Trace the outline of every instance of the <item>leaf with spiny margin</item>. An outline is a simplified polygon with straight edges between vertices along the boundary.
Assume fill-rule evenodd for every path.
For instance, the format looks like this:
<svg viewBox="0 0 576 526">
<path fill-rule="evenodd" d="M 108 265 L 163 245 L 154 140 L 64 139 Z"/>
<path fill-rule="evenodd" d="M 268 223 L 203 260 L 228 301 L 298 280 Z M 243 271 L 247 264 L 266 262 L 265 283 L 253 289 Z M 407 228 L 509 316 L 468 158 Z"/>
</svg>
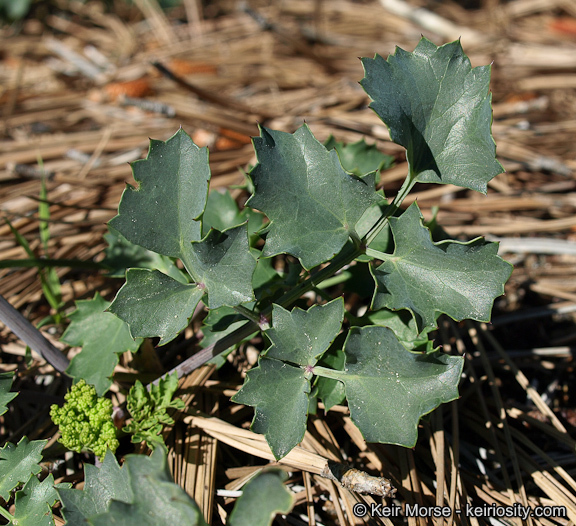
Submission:
<svg viewBox="0 0 576 526">
<path fill-rule="evenodd" d="M 51 508 L 58 500 L 57 489 L 63 487 L 70 487 L 69 483 L 59 484 L 55 485 L 53 475 L 49 474 L 41 483 L 37 477 L 31 477 L 22 489 L 16 492 L 15 496 L 14 511 L 15 524 L 19 526 L 53 526 L 55 525 Z"/>
<path fill-rule="evenodd" d="M 232 399 L 235 402 L 255 407 L 255 414 L 251 428 L 256 433 L 264 434 L 269 445 L 276 459 L 284 457 L 302 440 L 306 428 L 309 400 L 311 374 L 305 370 L 306 366 L 313 367 L 330 345 L 340 330 L 344 314 L 344 306 L 342 298 L 338 298 L 325 305 L 316 305 L 306 311 L 296 308 L 290 312 L 277 305 L 273 305 L 272 318 L 273 326 L 265 332 L 273 344 L 261 354 L 257 367 L 248 372 L 244 385 Z"/>
<path fill-rule="evenodd" d="M 495 157 L 496 148 L 491 133 L 492 112 L 491 107 L 491 96 L 489 92 L 490 66 L 472 67 L 458 40 L 438 47 L 423 37 L 412 54 L 397 47 L 395 53 L 386 60 L 377 54 L 374 59 L 362 58 L 365 74 L 361 84 L 373 101 L 370 106 L 389 128 L 391 139 L 406 148 L 411 178 L 418 182 L 453 184 L 486 193 L 488 181 L 504 170 Z"/>
<path fill-rule="evenodd" d="M 283 458 L 297 445 L 302 441 L 306 427 L 308 412 L 310 387 L 310 374 L 306 374 L 305 370 L 265 356 L 260 356 L 257 367 L 249 371 L 244 384 L 240 391 L 231 400 L 235 402 L 255 407 L 255 415 L 251 425 L 251 431 L 264 435 L 271 450 L 277 460 Z"/>
<path fill-rule="evenodd" d="M 451 241 L 433 242 L 428 229 L 424 226 L 418 205 L 414 202 L 400 217 L 389 218 L 395 245 L 394 253 L 372 272 L 377 286 L 372 303 L 372 309 L 377 310 L 384 307 L 395 310 L 408 308 L 414 316 L 419 331 L 436 327 L 436 320 L 441 312 L 456 320 L 471 319 L 489 322 L 494 299 L 504 293 L 504 285 L 511 273 L 513 267 L 498 256 L 498 243 L 488 242 L 481 238 L 465 243 Z"/>
<path fill-rule="evenodd" d="M 40 472 L 41 470 L 39 463 L 42 459 L 42 451 L 48 440 L 41 440 L 29 442 L 25 435 L 16 446 L 9 442 L 2 448 L 0 448 L 0 472 L 2 476 L 0 479 L 0 497 L 7 501 L 12 490 L 21 483 L 27 482 L 31 476 Z"/>
<path fill-rule="evenodd" d="M 159 345 L 163 345 L 174 339 L 188 324 L 190 318 L 204 293 L 203 289 L 194 284 L 183 284 L 156 270 L 138 269 L 128 269 L 126 276 L 126 282 L 118 292 L 108 310 L 114 314 L 129 325 L 132 338 L 160 337 Z"/>
<path fill-rule="evenodd" d="M 108 223 L 131 242 L 163 255 L 180 258 L 191 242 L 201 240 L 201 224 L 199 219 L 204 210 L 208 193 L 210 174 L 207 149 L 196 146 L 185 130 L 181 129 L 166 141 L 151 140 L 147 158 L 132 163 L 134 178 L 140 185 L 137 189 L 129 185 L 124 192 L 119 207 L 119 213 Z"/>
<path fill-rule="evenodd" d="M 267 357 L 285 361 L 304 366 L 308 365 L 313 366 L 330 345 L 340 330 L 344 314 L 344 305 L 342 297 L 333 300 L 323 305 L 315 305 L 306 311 L 298 308 L 289 311 L 278 305 L 273 305 L 272 318 L 272 326 L 265 332 L 273 344 L 264 353 Z"/>
<path fill-rule="evenodd" d="M 407 351 L 398 341 L 390 329 L 377 326 L 353 327 L 349 332 L 344 348 L 346 363 L 344 371 L 334 371 L 333 376 L 344 383 L 352 421 L 359 428 L 367 442 L 388 443 L 414 448 L 417 438 L 417 428 L 420 418 L 442 404 L 458 398 L 458 386 L 463 365 L 463 358 L 437 353 L 418 355 Z"/>
<path fill-rule="evenodd" d="M 98 395 L 103 396 L 108 390 L 112 382 L 110 378 L 118 361 L 118 355 L 127 351 L 137 351 L 141 343 L 141 339 L 135 340 L 131 337 L 129 327 L 125 322 L 106 310 L 111 305 L 96 292 L 93 300 L 81 300 L 76 302 L 77 309 L 69 315 L 71 322 L 60 340 L 72 346 L 82 346 L 82 351 L 73 357 L 66 371 L 72 377 L 78 379 L 82 378 L 95 387 Z"/>
<path fill-rule="evenodd" d="M 196 283 L 182 283 L 160 272 L 143 269 L 128 269 L 126 277 L 126 283 L 119 291 L 108 310 L 129 324 L 132 337 L 161 337 L 159 345 L 163 345 L 171 341 L 187 326 L 189 319 L 204 293 L 208 294 L 208 308 L 213 309 L 224 305 L 233 306 L 253 300 L 252 277 L 257 263 L 250 250 L 246 223 L 222 232 L 212 229 L 202 241 L 190 243 L 185 255 L 188 265 L 188 269 Z"/>
<path fill-rule="evenodd" d="M 108 526 L 112 525 L 133 526 L 171 526 L 176 525 L 199 526 L 206 526 L 202 513 L 195 501 L 179 486 L 173 480 L 167 463 L 165 451 L 158 447 L 151 456 L 139 455 L 127 455 L 122 471 L 127 470 L 127 477 L 132 496 L 129 502 L 112 498 L 106 512 L 90 517 L 87 523 L 93 526 Z"/>
<path fill-rule="evenodd" d="M 83 490 L 63 488 L 58 488 L 58 493 L 63 505 L 62 513 L 66 521 L 66 526 L 85 526 L 89 518 L 106 512 L 112 499 L 122 502 L 129 503 L 133 501 L 133 494 L 130 485 L 129 473 L 127 469 L 121 469 L 114 455 L 108 450 L 100 468 L 84 463 L 85 482 Z"/>
<path fill-rule="evenodd" d="M 12 385 L 14 374 L 13 372 L 6 372 L 4 373 L 0 373 L 0 415 L 4 414 L 7 410 L 7 404 L 19 394 L 15 392 L 9 392 Z"/>
<path fill-rule="evenodd" d="M 246 223 L 222 232 L 212 229 L 202 241 L 191 243 L 187 258 L 190 263 L 190 270 L 195 281 L 205 287 L 208 297 L 208 309 L 214 309 L 225 305 L 234 306 L 253 300 L 252 276 L 256 267 L 256 261 L 250 250 Z"/>
<path fill-rule="evenodd" d="M 355 225 L 368 207 L 380 198 L 374 188 L 374 172 L 361 178 L 348 173 L 342 167 L 335 150 L 329 151 L 316 140 L 307 126 L 303 125 L 293 134 L 260 128 L 261 136 L 253 139 L 258 162 L 250 173 L 255 192 L 246 204 L 265 213 L 271 221 L 267 228 L 267 236 L 263 256 L 268 257 L 283 253 L 288 253 L 298 258 L 306 269 L 310 269 L 330 259 L 340 252 L 351 235 L 356 236 Z"/>
<path fill-rule="evenodd" d="M 238 499 L 228 521 L 228 526 L 270 526 L 276 514 L 288 514 L 292 508 L 294 499 L 292 493 L 282 484 L 288 477 L 287 473 L 279 469 L 269 469 L 258 474 L 242 488 L 242 494 Z"/>
</svg>

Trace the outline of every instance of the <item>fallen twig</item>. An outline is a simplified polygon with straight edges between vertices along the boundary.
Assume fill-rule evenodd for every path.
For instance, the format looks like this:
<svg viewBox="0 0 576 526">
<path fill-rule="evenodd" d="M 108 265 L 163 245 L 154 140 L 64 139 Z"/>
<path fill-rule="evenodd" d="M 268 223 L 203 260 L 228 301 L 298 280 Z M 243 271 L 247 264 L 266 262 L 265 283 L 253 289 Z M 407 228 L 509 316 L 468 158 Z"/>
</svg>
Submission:
<svg viewBox="0 0 576 526">
<path fill-rule="evenodd" d="M 68 358 L 59 350 L 55 347 L 18 311 L 0 294 L 0 321 L 6 325 L 9 329 L 33 350 L 37 352 L 59 372 L 65 372 L 69 364 Z"/>
</svg>

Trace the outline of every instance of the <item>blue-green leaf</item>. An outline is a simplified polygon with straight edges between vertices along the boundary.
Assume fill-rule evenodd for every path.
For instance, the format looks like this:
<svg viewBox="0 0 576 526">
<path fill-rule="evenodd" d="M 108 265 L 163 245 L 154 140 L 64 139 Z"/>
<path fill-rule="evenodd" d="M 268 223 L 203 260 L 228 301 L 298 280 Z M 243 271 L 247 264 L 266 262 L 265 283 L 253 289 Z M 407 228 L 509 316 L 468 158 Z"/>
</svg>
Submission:
<svg viewBox="0 0 576 526">
<path fill-rule="evenodd" d="M 504 170 L 495 157 L 496 148 L 491 133 L 492 112 L 489 88 L 490 66 L 472 68 L 469 60 L 458 41 L 438 47 L 423 37 L 412 54 L 399 48 L 386 60 L 377 54 L 374 59 L 362 58 L 366 77 L 360 82 L 373 101 L 370 106 L 389 128 L 391 140 L 405 147 L 412 180 L 420 182 L 453 184 L 486 193 L 488 181 Z"/>
<path fill-rule="evenodd" d="M 28 437 L 23 437 L 17 445 L 7 442 L 4 447 L 0 448 L 0 472 L 2 476 L 0 479 L 0 497 L 7 501 L 12 490 L 21 483 L 26 483 L 32 475 L 39 473 L 42 468 L 38 465 L 42 458 L 42 451 L 48 440 L 41 440 L 29 442 Z"/>
<path fill-rule="evenodd" d="M 344 313 L 344 306 L 342 298 L 338 298 L 325 305 L 314 305 L 307 312 L 295 307 L 291 312 L 277 305 L 273 305 L 272 320 L 273 326 L 265 332 L 273 343 L 261 356 L 257 367 L 248 372 L 245 383 L 239 392 L 233 397 L 233 401 L 255 407 L 255 414 L 251 430 L 265 435 L 268 443 L 275 457 L 280 459 L 290 452 L 302 439 L 305 434 L 309 402 L 311 372 L 307 369 L 312 368 L 330 345 L 340 330 Z"/>
<path fill-rule="evenodd" d="M 196 306 L 204 293 L 203 289 L 194 284 L 183 284 L 156 270 L 134 269 L 128 269 L 125 283 L 108 309 L 128 324 L 133 338 L 160 337 L 159 345 L 165 344 L 172 340 L 187 326 Z"/>
<path fill-rule="evenodd" d="M 228 521 L 228 526 L 270 526 L 275 516 L 280 513 L 286 514 L 290 512 L 294 500 L 293 496 L 283 483 L 287 478 L 286 472 L 278 469 L 271 469 L 258 474 L 243 487 L 243 493 L 236 503 Z"/>
<path fill-rule="evenodd" d="M 329 151 L 315 139 L 308 127 L 304 125 L 293 134 L 262 128 L 260 137 L 253 139 L 258 161 L 250 173 L 255 190 L 247 205 L 264 212 L 270 220 L 263 257 L 287 253 L 299 258 L 305 268 L 310 269 L 330 259 L 341 250 L 350 236 L 356 236 L 356 224 L 368 207 L 379 199 L 374 188 L 374 172 L 361 178 L 347 173 L 342 167 L 335 150 Z"/>
<path fill-rule="evenodd" d="M 334 376 L 344 383 L 351 417 L 368 442 L 390 443 L 410 447 L 415 445 L 417 438 L 417 428 L 420 418 L 440 405 L 458 398 L 458 387 L 464 359 L 439 353 L 417 355 L 409 352 L 400 344 L 390 329 L 376 326 L 368 326 L 361 328 L 351 328 L 345 344 L 346 364 L 344 371 L 335 371 Z"/>
<path fill-rule="evenodd" d="M 85 526 L 89 518 L 106 512 L 112 499 L 122 502 L 128 503 L 132 501 L 133 497 L 128 470 L 120 468 L 114 455 L 108 452 L 105 456 L 100 469 L 90 464 L 84 464 L 85 482 L 83 490 L 64 488 L 59 488 L 58 493 L 63 504 L 63 515 L 66 520 L 66 526 Z"/>
<path fill-rule="evenodd" d="M 105 312 L 110 304 L 97 293 L 92 300 L 81 300 L 76 303 L 77 310 L 69 315 L 71 322 L 60 340 L 70 345 L 83 347 L 81 351 L 73 357 L 66 371 L 71 376 L 78 379 L 82 378 L 88 383 L 95 386 L 98 396 L 103 396 L 112 384 L 110 378 L 118 361 L 118 355 L 127 351 L 137 352 L 141 342 L 140 338 L 136 341 L 131 337 L 128 325 L 123 321 L 109 312 Z"/>
<path fill-rule="evenodd" d="M 253 300 L 252 276 L 256 267 L 256 261 L 249 248 L 247 225 L 243 224 L 221 232 L 213 228 L 201 242 L 191 243 L 185 261 L 189 263 L 189 270 L 197 283 L 206 289 L 208 296 L 208 306 L 211 310 L 225 305 L 234 306 Z"/>
<path fill-rule="evenodd" d="M 87 523 L 93 526 L 110 526 L 114 525 L 131 526 L 172 526 L 176 525 L 197 526 L 207 526 L 198 505 L 174 482 L 169 469 L 165 453 L 161 448 L 157 448 L 150 457 L 143 455 L 128 455 L 121 471 L 126 471 L 127 483 L 131 492 L 131 497 L 129 501 L 118 499 L 113 495 L 106 511 L 89 518 Z"/>
<path fill-rule="evenodd" d="M 489 322 L 494 299 L 504 293 L 504 284 L 511 274 L 512 266 L 498 256 L 498 244 L 480 238 L 466 243 L 451 241 L 433 242 L 429 230 L 422 224 L 422 216 L 415 202 L 398 218 L 389 218 L 396 249 L 373 273 L 377 286 L 371 308 L 408 309 L 414 315 L 419 333 L 426 328 L 436 328 L 436 320 L 440 313 L 444 313 L 456 320 L 471 319 Z"/>
<path fill-rule="evenodd" d="M 23 526 L 54 526 L 54 521 L 51 507 L 58 501 L 57 487 L 70 487 L 69 483 L 55 485 L 53 475 L 49 474 L 41 483 L 36 476 L 31 477 L 21 490 L 17 491 L 15 495 L 14 525 Z"/>
<path fill-rule="evenodd" d="M 191 241 L 201 240 L 201 224 L 199 220 L 206 203 L 210 174 L 207 149 L 196 146 L 190 137 L 184 130 L 180 130 L 166 141 L 151 140 L 147 158 L 132 163 L 134 178 L 139 184 L 138 188 L 128 187 L 123 194 L 119 207 L 119 214 L 110 221 L 110 225 L 117 230 L 131 242 L 163 255 L 178 258 Z"/>
</svg>

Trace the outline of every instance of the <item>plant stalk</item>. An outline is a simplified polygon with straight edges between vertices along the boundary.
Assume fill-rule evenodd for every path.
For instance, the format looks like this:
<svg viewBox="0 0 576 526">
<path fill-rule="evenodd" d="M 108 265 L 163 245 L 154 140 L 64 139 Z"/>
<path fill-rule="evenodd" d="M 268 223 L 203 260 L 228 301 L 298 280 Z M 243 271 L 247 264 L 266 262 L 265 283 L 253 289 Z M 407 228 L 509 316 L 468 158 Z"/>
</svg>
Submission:
<svg viewBox="0 0 576 526">
<path fill-rule="evenodd" d="M 369 244 L 385 226 L 390 216 L 398 210 L 400 204 L 409 192 L 415 183 L 414 178 L 408 175 L 398 193 L 386 210 L 365 236 L 359 246 L 347 244 L 341 252 L 327 265 L 295 287 L 280 297 L 275 303 L 283 307 L 288 307 L 307 292 L 318 286 L 326 280 L 332 277 L 340 270 L 351 263 L 366 251 L 365 245 Z M 230 347 L 237 344 L 259 330 L 259 325 L 254 321 L 262 315 L 267 316 L 272 312 L 272 305 L 269 305 L 259 312 L 247 311 L 251 314 L 243 312 L 245 308 L 236 311 L 249 319 L 245 324 L 216 342 L 203 349 L 175 367 L 148 385 L 148 389 L 153 385 L 157 385 L 162 378 L 176 372 L 179 378 L 190 373 Z M 320 369 L 327 375 L 323 368 L 315 367 L 315 370 Z"/>
</svg>

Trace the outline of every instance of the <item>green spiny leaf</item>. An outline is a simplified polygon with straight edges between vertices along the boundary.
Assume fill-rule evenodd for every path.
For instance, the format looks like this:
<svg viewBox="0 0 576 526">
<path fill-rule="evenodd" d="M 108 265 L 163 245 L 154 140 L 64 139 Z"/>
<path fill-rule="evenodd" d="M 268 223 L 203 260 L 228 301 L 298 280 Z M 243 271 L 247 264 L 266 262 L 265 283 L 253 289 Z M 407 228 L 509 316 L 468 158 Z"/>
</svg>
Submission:
<svg viewBox="0 0 576 526">
<path fill-rule="evenodd" d="M 309 401 L 310 385 L 310 374 L 306 374 L 305 370 L 299 367 L 295 367 L 279 360 L 261 356 L 257 367 L 249 371 L 244 384 L 240 391 L 231 399 L 235 402 L 255 407 L 255 414 L 251 427 L 252 431 L 265 435 L 268 444 L 276 459 L 280 459 L 287 455 L 294 447 L 302 441 L 306 428 Z"/>
<path fill-rule="evenodd" d="M 268 357 L 291 362 L 303 366 L 309 365 L 313 366 L 330 345 L 340 330 L 344 314 L 344 303 L 342 298 L 337 298 L 324 305 L 315 305 L 306 311 L 298 308 L 289 311 L 277 305 L 273 305 L 272 318 L 273 326 L 265 332 L 273 344 L 263 353 Z"/>
<path fill-rule="evenodd" d="M 234 306 L 253 300 L 252 277 L 257 264 L 250 251 L 246 223 L 222 232 L 212 229 L 201 242 L 191 243 L 185 260 L 189 262 L 191 272 L 196 282 L 205 287 L 208 293 L 208 306 L 211 310 L 225 305 Z"/>
<path fill-rule="evenodd" d="M 393 310 L 408 309 L 413 313 L 419 330 L 436 327 L 436 319 L 440 313 L 444 313 L 456 320 L 473 319 L 480 321 L 489 321 L 494 300 L 504 293 L 504 284 L 511 274 L 512 266 L 498 256 L 498 244 L 478 239 L 465 243 L 450 241 L 432 242 L 429 231 L 422 223 L 422 218 L 418 205 L 414 203 L 399 217 L 389 219 L 395 243 L 395 252 L 373 271 L 377 286 L 372 304 L 374 310 L 385 307 Z"/>
<path fill-rule="evenodd" d="M 197 147 L 187 133 L 181 129 L 167 141 L 151 140 L 147 158 L 132 163 L 134 178 L 140 185 L 137 189 L 130 186 L 124 191 L 119 207 L 119 214 L 110 221 L 110 225 L 117 230 L 131 242 L 163 255 L 173 257 L 180 257 L 191 242 L 201 240 L 201 225 L 199 220 L 206 203 L 210 174 L 207 149 Z"/>
<path fill-rule="evenodd" d="M 92 300 L 81 300 L 76 303 L 77 310 L 69 315 L 71 322 L 60 340 L 70 345 L 83 347 L 81 352 L 73 357 L 66 371 L 72 377 L 85 379 L 87 383 L 94 385 L 99 396 L 103 396 L 109 388 L 111 384 L 110 376 L 118 362 L 118 354 L 128 351 L 137 351 L 142 340 L 135 340 L 131 337 L 128 325 L 123 321 L 109 312 L 104 312 L 111 304 L 96 293 Z"/>
<path fill-rule="evenodd" d="M 340 331 L 344 313 L 344 306 L 342 298 L 338 298 L 325 305 L 316 305 L 306 311 L 296 308 L 290 312 L 277 305 L 273 306 L 272 318 L 273 326 L 266 332 L 273 344 L 260 357 L 258 366 L 247 373 L 245 384 L 237 394 L 233 397 L 233 401 L 255 407 L 255 415 L 252 425 L 252 430 L 265 435 L 268 443 L 275 457 L 280 459 L 290 452 L 302 439 L 305 432 L 308 412 L 311 374 L 306 368 L 314 366 Z"/>
<path fill-rule="evenodd" d="M 442 404 L 458 398 L 458 387 L 464 359 L 437 353 L 418 355 L 408 352 L 398 341 L 390 329 L 376 326 L 368 326 L 361 328 L 351 328 L 345 344 L 346 366 L 342 373 L 337 372 L 334 376 L 344 383 L 352 420 L 360 430 L 368 442 L 391 443 L 413 448 L 417 439 L 417 426 L 420 418 Z"/>
<path fill-rule="evenodd" d="M 168 269 L 177 282 L 158 272 L 146 273 L 143 269 L 130 269 L 127 274 L 127 281 L 112 303 L 110 310 L 129 325 L 132 336 L 159 336 L 161 345 L 173 340 L 184 328 L 203 294 L 207 291 L 209 309 L 224 305 L 235 306 L 253 299 L 252 278 L 257 262 L 251 254 L 246 223 L 221 232 L 213 229 L 200 241 L 200 223 L 194 220 L 203 209 L 206 197 L 203 193 L 202 201 L 193 195 L 193 184 L 207 183 L 208 173 L 198 179 L 197 174 L 202 172 L 203 162 L 207 171 L 207 156 L 201 156 L 199 150 L 183 131 L 165 142 L 153 141 L 148 159 L 134 166 L 143 168 L 135 172 L 136 180 L 145 179 L 137 191 L 129 189 L 125 191 L 120 207 L 120 214 L 110 223 L 128 240 L 160 253 L 180 258 L 196 285 L 189 285 L 174 265 Z M 159 180 L 156 170 L 167 170 L 165 176 L 176 188 L 175 193 L 156 194 L 167 184 Z M 166 217 L 155 226 L 160 204 L 167 210 Z M 148 234 L 136 235 L 137 227 L 131 230 L 133 223 L 140 223 L 140 228 Z M 179 159 L 177 164 L 167 162 L 171 154 Z M 191 203 L 181 200 L 183 192 Z M 141 213 L 139 206 L 151 209 Z M 148 286 L 152 287 L 148 295 L 145 290 Z M 185 163 L 195 163 L 191 167 Z"/>
<path fill-rule="evenodd" d="M 42 458 L 42 451 L 48 440 L 41 440 L 29 442 L 27 437 L 23 437 L 17 445 L 8 442 L 3 448 L 0 448 L 0 473 L 2 473 L 0 480 L 0 495 L 6 502 L 9 498 L 9 494 L 18 484 L 27 482 L 32 475 L 39 473 L 42 468 L 38 465 Z"/>
<path fill-rule="evenodd" d="M 202 296 L 208 292 L 208 308 L 217 308 L 224 305 L 235 306 L 253 299 L 252 278 L 257 264 L 250 250 L 246 223 L 222 232 L 212 229 L 202 241 L 188 243 L 180 255 L 196 284 L 183 283 L 155 270 L 131 269 L 127 271 L 126 284 L 120 289 L 109 310 L 129 324 L 132 337 L 150 337 L 157 336 L 161 338 L 160 345 L 167 343 L 175 338 L 187 325 L 189 319 Z"/>
<path fill-rule="evenodd" d="M 70 487 L 69 483 L 55 485 L 53 475 L 49 474 L 41 483 L 37 477 L 31 477 L 21 490 L 17 491 L 15 495 L 15 507 L 14 514 L 15 520 L 14 524 L 21 526 L 54 526 L 54 521 L 51 508 L 58 500 L 57 488 L 62 487 Z"/>
<path fill-rule="evenodd" d="M 128 470 L 120 468 L 114 455 L 108 452 L 105 456 L 100 468 L 84 463 L 85 481 L 83 490 L 63 488 L 57 488 L 58 493 L 63 504 L 63 515 L 66 520 L 66 526 L 83 526 L 87 524 L 88 518 L 106 512 L 112 499 L 122 502 L 128 503 L 132 502 L 133 497 Z"/>
<path fill-rule="evenodd" d="M 122 469 L 127 471 L 127 479 L 132 495 L 131 501 L 127 502 L 113 497 L 106 512 L 90 517 L 87 523 L 93 526 L 109 526 L 113 525 L 132 526 L 172 526 L 178 524 L 190 526 L 206 526 L 200 510 L 195 502 L 172 479 L 164 451 L 158 447 L 150 457 L 143 455 L 128 455 Z"/>
<path fill-rule="evenodd" d="M 126 277 L 126 282 L 120 290 L 108 310 L 130 325 L 130 332 L 133 338 L 142 337 L 160 337 L 159 345 L 164 345 L 176 337 L 186 326 L 204 292 L 201 288 L 193 284 L 183 284 L 156 270 L 128 269 Z"/>
<path fill-rule="evenodd" d="M 261 127 L 261 135 L 253 141 L 259 162 L 250 173 L 255 189 L 254 195 L 247 201 L 248 205 L 265 213 L 271 221 L 263 253 L 264 257 L 287 253 L 299 258 L 304 268 L 309 269 L 329 260 L 341 250 L 351 235 L 356 235 L 355 226 L 366 209 L 379 199 L 374 188 L 374 172 L 361 178 L 348 174 L 342 167 L 335 151 L 329 151 L 315 138 L 305 124 L 293 134 L 276 131 Z"/>
<path fill-rule="evenodd" d="M 490 66 L 472 68 L 458 41 L 438 47 L 423 37 L 412 54 L 396 47 L 396 52 L 385 60 L 377 54 L 374 59 L 362 58 L 366 77 L 360 82 L 373 101 L 370 106 L 388 126 L 392 140 L 406 148 L 411 178 L 419 182 L 453 184 L 486 193 L 488 181 L 504 170 L 495 158 L 495 145 L 490 130 L 492 117 L 491 96 L 489 92 Z"/>
</svg>

